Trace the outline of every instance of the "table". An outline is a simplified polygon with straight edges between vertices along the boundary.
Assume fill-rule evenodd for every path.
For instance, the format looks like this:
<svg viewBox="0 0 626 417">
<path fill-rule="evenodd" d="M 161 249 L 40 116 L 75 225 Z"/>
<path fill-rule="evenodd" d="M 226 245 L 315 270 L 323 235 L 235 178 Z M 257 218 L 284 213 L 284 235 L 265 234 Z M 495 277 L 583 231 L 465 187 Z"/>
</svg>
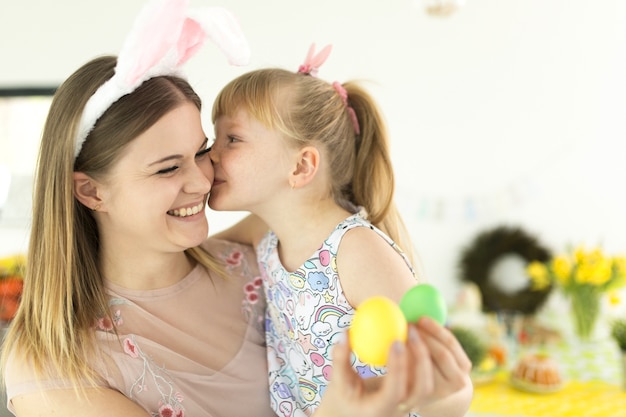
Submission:
<svg viewBox="0 0 626 417">
<path fill-rule="evenodd" d="M 559 362 L 565 381 L 563 389 L 554 393 L 546 394 L 528 393 L 512 387 L 508 381 L 510 371 L 506 369 L 498 373 L 492 381 L 475 386 L 474 398 L 467 417 L 580 417 L 626 417 L 626 390 L 622 388 L 623 373 L 621 359 L 621 353 L 613 341 L 606 338 L 591 342 L 583 343 L 561 342 L 544 350 Z M 524 354 L 523 347 L 519 354 Z"/>
</svg>

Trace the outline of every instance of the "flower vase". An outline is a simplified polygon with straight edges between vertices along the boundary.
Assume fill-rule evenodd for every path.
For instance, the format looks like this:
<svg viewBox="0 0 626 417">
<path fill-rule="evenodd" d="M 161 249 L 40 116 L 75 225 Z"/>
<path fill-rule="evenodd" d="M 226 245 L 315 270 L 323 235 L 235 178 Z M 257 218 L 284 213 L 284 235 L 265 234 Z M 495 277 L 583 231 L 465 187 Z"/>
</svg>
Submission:
<svg viewBox="0 0 626 417">
<path fill-rule="evenodd" d="M 600 298 L 598 293 L 589 288 L 582 288 L 570 294 L 571 308 L 575 334 L 582 341 L 588 341 L 590 340 L 600 313 Z"/>
</svg>

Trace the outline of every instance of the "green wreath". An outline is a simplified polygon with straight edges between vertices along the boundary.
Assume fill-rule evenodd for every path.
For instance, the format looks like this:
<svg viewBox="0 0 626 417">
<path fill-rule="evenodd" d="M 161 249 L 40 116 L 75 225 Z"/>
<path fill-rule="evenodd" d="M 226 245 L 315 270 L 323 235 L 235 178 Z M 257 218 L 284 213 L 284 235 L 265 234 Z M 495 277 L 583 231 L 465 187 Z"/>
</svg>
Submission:
<svg viewBox="0 0 626 417">
<path fill-rule="evenodd" d="M 482 297 L 482 308 L 484 312 L 517 311 L 525 315 L 534 314 L 545 302 L 553 287 L 549 287 L 541 290 L 531 290 L 530 286 L 511 294 L 504 292 L 495 286 L 488 279 L 490 271 L 494 263 L 503 255 L 516 254 L 522 257 L 529 263 L 533 261 L 546 262 L 552 257 L 551 252 L 540 244 L 536 237 L 530 235 L 518 227 L 511 227 L 502 226 L 480 233 L 471 244 L 462 250 L 460 262 L 460 276 L 462 281 L 475 283 L 478 287 Z"/>
</svg>

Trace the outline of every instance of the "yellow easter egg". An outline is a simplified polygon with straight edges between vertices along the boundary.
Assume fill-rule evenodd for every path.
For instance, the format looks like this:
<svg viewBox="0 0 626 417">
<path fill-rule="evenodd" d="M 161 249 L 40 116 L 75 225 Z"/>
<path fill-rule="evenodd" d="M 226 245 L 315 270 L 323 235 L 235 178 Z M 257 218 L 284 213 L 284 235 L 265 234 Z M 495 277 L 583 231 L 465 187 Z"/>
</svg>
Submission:
<svg viewBox="0 0 626 417">
<path fill-rule="evenodd" d="M 384 366 L 387 362 L 389 351 L 393 342 L 398 341 L 405 342 L 407 337 L 407 322 L 404 315 L 397 304 L 384 296 L 376 296 L 365 300 L 356 310 L 348 334 L 351 347 L 355 354 L 363 362 L 375 366 Z"/>
</svg>

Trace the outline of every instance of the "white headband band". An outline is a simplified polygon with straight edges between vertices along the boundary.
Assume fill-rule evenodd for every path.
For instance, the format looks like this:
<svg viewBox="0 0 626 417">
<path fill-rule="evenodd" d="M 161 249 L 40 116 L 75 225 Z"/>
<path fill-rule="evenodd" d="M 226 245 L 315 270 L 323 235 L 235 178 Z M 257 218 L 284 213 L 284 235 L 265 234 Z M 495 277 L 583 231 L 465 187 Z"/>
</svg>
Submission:
<svg viewBox="0 0 626 417">
<path fill-rule="evenodd" d="M 224 8 L 218 7 L 210 7 L 188 10 L 188 0 L 153 0 L 145 6 L 138 16 L 119 54 L 114 76 L 104 83 L 90 98 L 84 107 L 75 143 L 75 159 L 79 154 L 85 140 L 97 121 L 110 106 L 122 97 L 132 92 L 148 79 L 164 75 L 181 75 L 180 67 L 199 50 L 208 36 L 226 56 L 231 65 L 247 65 L 250 55 L 250 47 L 234 15 Z"/>
</svg>

